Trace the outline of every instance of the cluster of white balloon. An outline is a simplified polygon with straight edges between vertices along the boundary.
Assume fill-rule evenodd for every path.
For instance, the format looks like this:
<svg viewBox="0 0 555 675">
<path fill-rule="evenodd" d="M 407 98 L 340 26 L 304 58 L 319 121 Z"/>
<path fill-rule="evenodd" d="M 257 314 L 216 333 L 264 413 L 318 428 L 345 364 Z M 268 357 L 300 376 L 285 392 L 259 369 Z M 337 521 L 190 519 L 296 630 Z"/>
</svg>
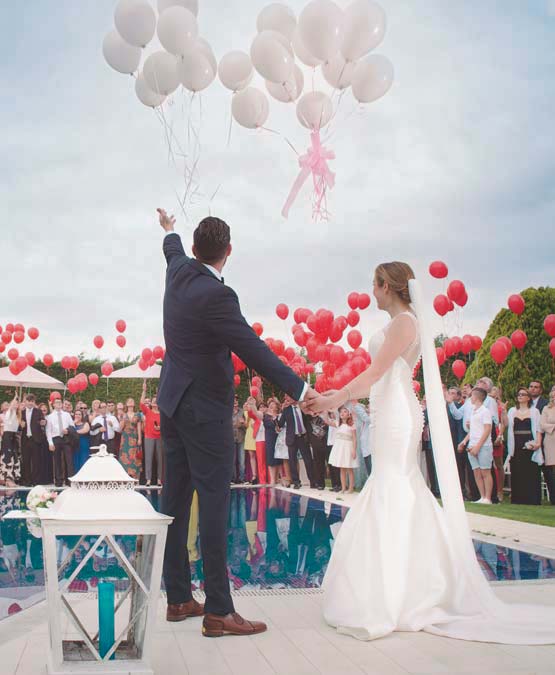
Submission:
<svg viewBox="0 0 555 675">
<path fill-rule="evenodd" d="M 103 54 L 108 64 L 118 72 L 126 74 L 136 74 L 135 90 L 138 98 L 146 106 L 156 108 L 163 104 L 167 96 L 171 94 L 181 85 L 192 93 L 204 90 L 214 81 L 217 71 L 217 62 L 210 44 L 200 36 L 197 19 L 198 11 L 198 0 L 158 0 L 158 20 L 152 6 L 145 0 L 118 0 L 114 15 L 115 29 L 105 36 L 103 44 Z M 153 52 L 145 59 L 141 72 L 139 68 L 143 49 L 151 42 L 156 32 L 163 49 Z"/>
<path fill-rule="evenodd" d="M 250 86 L 254 70 L 264 79 L 267 92 L 281 103 L 296 103 L 297 118 L 303 126 L 314 131 L 324 128 L 332 118 L 334 109 L 331 97 L 325 92 L 313 89 L 304 93 L 305 79 L 300 63 L 314 70 L 320 68 L 325 81 L 334 89 L 342 91 L 351 87 L 354 98 L 360 103 L 369 103 L 382 97 L 391 87 L 394 75 L 392 63 L 384 55 L 368 54 L 382 42 L 386 28 L 385 11 L 373 0 L 354 0 L 344 11 L 332 0 L 311 0 L 302 11 L 298 19 L 288 6 L 274 2 L 261 11 L 257 20 L 258 33 L 251 44 L 250 53 L 235 51 L 226 54 L 220 61 L 218 71 L 221 82 L 234 93 L 232 104 L 232 116 L 241 125 L 248 128 L 259 128 L 265 124 L 269 113 L 268 99 L 264 91 Z"/>
</svg>

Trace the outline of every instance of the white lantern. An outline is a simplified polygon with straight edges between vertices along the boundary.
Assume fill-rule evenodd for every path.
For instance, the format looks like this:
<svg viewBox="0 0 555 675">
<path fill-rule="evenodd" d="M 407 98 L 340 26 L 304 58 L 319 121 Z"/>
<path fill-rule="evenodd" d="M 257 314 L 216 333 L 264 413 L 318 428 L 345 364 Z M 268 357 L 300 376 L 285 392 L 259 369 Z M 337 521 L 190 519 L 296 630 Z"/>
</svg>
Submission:
<svg viewBox="0 0 555 675">
<path fill-rule="evenodd" d="M 128 673 L 155 674 L 151 662 L 153 632 L 155 628 L 167 529 L 173 519 L 156 512 L 147 499 L 134 489 L 137 481 L 130 478 L 116 458 L 106 452 L 106 446 L 102 445 L 96 455 L 92 455 L 79 472 L 70 479 L 71 487 L 63 491 L 50 508 L 38 510 L 42 528 L 45 575 L 49 623 L 50 641 L 47 663 L 49 675 L 108 673 Z M 117 584 L 111 584 L 108 577 L 91 587 L 80 577 L 93 560 L 98 560 L 100 556 L 113 560 L 120 578 Z M 62 617 L 69 619 L 69 632 L 64 633 Z M 85 597 L 72 593 L 72 589 L 89 591 Z M 67 537 L 76 539 L 67 546 Z"/>
</svg>

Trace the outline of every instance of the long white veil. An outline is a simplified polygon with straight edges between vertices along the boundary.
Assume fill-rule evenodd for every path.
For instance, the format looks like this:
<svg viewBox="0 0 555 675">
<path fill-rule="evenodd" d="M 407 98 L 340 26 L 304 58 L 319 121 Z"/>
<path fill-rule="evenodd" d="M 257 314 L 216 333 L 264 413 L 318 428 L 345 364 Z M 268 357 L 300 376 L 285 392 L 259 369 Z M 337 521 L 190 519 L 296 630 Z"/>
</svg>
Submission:
<svg viewBox="0 0 555 675">
<path fill-rule="evenodd" d="M 423 371 L 429 423 L 434 457 L 450 546 L 461 571 L 460 590 L 469 595 L 468 614 L 463 606 L 461 616 L 452 618 L 448 623 L 435 626 L 433 632 L 457 638 L 514 644 L 555 644 L 555 609 L 544 606 L 505 604 L 499 600 L 488 583 L 479 566 L 472 542 L 470 530 L 462 496 L 454 451 L 433 337 L 430 328 L 431 323 L 418 280 L 409 280 L 409 290 L 413 309 L 418 321 L 420 333 Z"/>
</svg>

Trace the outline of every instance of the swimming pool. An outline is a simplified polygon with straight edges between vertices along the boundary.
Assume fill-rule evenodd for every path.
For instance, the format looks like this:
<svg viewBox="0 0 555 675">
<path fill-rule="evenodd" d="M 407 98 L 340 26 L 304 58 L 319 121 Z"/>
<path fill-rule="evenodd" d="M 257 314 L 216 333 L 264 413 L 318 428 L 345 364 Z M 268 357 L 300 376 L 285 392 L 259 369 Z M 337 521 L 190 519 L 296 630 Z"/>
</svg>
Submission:
<svg viewBox="0 0 555 675">
<path fill-rule="evenodd" d="M 347 513 L 347 507 L 271 488 L 232 489 L 228 529 L 228 568 L 231 586 L 236 591 L 293 588 L 320 588 L 329 559 L 334 540 Z M 0 520 L 0 620 L 44 599 L 44 577 L 41 539 L 35 536 L 24 520 Z M 489 580 L 527 580 L 555 578 L 555 560 L 475 540 L 474 545 L 480 565 Z M 81 593 L 93 590 L 101 579 L 114 580 L 117 591 L 124 591 L 129 583 L 125 572 L 109 548 L 102 545 L 88 562 L 70 588 L 72 592 Z M 198 532 L 198 504 L 195 497 L 192 505 L 190 534 L 188 544 L 193 584 L 196 590 L 203 590 L 202 562 Z M 0 517 L 12 510 L 24 509 L 27 492 L 12 490 L 0 490 Z M 90 542 L 86 541 L 66 570 L 64 576 L 69 577 L 90 546 Z M 58 554 L 60 562 L 74 545 L 76 538 L 66 537 L 60 540 Z M 120 537 L 118 542 L 132 557 L 135 545 L 135 537 Z M 153 490 L 144 492 L 155 508 L 159 508 L 160 492 Z"/>
</svg>

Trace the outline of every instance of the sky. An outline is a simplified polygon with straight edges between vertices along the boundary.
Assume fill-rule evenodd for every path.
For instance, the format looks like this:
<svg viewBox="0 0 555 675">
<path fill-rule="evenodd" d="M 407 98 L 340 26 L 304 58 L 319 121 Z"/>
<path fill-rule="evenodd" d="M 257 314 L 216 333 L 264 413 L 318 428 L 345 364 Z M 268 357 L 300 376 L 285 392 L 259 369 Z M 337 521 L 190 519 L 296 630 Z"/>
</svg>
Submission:
<svg viewBox="0 0 555 675">
<path fill-rule="evenodd" d="M 458 322 L 435 320 L 434 330 L 482 335 L 511 292 L 554 282 L 555 69 L 555 3 L 551 0 L 404 0 L 382 0 L 388 19 L 387 37 L 375 51 L 388 56 L 395 67 L 395 83 L 386 97 L 360 110 L 348 92 L 343 98 L 328 145 L 337 155 L 330 165 L 338 182 L 328 198 L 329 220 L 313 222 L 308 188 L 301 193 L 287 221 L 279 214 L 299 167 L 286 139 L 301 152 L 309 146 L 308 132 L 297 123 L 294 106 L 270 101 L 269 131 L 249 131 L 234 124 L 229 141 L 231 94 L 217 81 L 193 104 L 192 125 L 201 135 L 197 200 L 183 216 L 176 195 L 183 190 L 183 176 L 170 160 L 160 119 L 135 98 L 132 78 L 112 71 L 102 57 L 102 38 L 113 26 L 114 1 L 35 0 L 9 4 L 3 11 L 4 32 L 0 65 L 3 98 L 0 108 L 0 203 L 3 215 L 0 232 L 1 326 L 10 321 L 39 327 L 40 339 L 22 346 L 41 354 L 97 354 L 91 339 L 99 333 L 107 339 L 102 358 L 125 357 L 162 342 L 161 313 L 165 266 L 155 209 L 160 206 L 176 215 L 186 250 L 190 249 L 193 226 L 209 212 L 226 220 L 231 227 L 234 250 L 225 270 L 226 283 L 238 292 L 246 319 L 263 323 L 266 336 L 288 339 L 291 322 L 283 323 L 274 314 L 277 303 L 345 313 L 348 293 L 370 291 L 373 268 L 382 261 L 405 260 L 413 266 L 430 300 L 445 287 L 426 272 L 431 260 L 444 259 L 452 277 L 465 281 L 470 300 Z M 264 0 L 200 0 L 199 26 L 219 60 L 230 49 L 248 50 Z M 168 119 L 185 130 L 189 102 L 179 93 L 167 108 Z M 388 319 L 373 303 L 360 324 L 365 340 Z M 115 321 L 126 319 L 128 344 L 124 351 L 115 347 Z M 290 6 L 298 16 L 305 2 L 291 0 Z"/>
</svg>

